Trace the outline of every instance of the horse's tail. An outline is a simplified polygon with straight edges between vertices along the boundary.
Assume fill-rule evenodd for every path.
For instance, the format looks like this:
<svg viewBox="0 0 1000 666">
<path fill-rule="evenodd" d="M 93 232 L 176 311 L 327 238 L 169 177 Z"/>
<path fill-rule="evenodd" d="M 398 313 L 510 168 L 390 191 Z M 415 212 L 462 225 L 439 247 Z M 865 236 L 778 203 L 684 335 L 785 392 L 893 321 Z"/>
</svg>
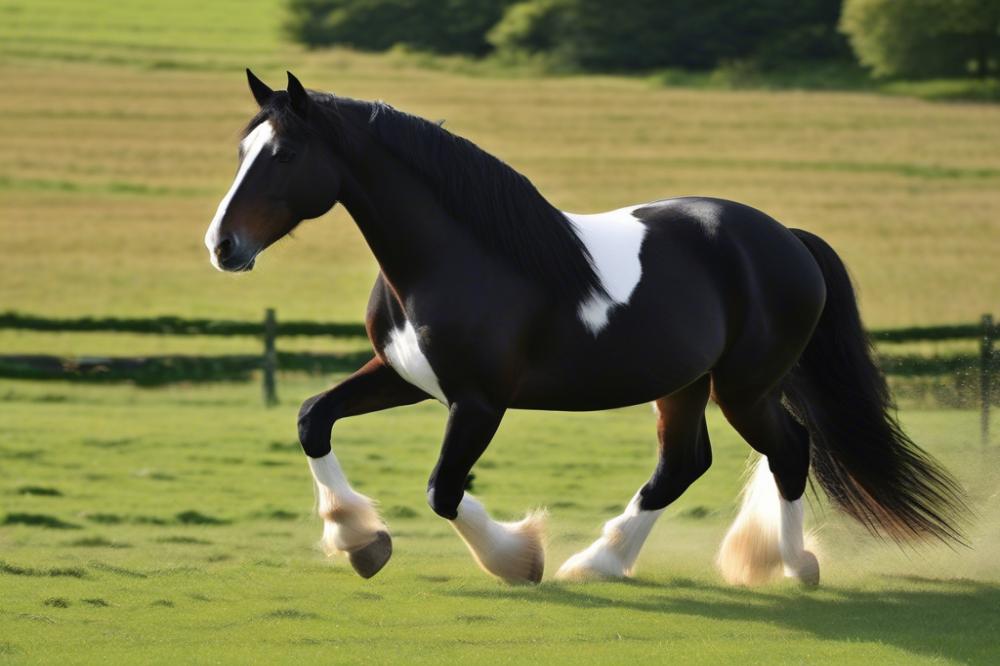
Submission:
<svg viewBox="0 0 1000 666">
<path fill-rule="evenodd" d="M 874 358 L 874 349 L 862 326 L 855 295 L 846 267 L 832 248 L 818 236 L 802 230 L 791 229 L 817 260 L 826 282 L 827 299 L 815 331 L 785 387 L 786 404 L 810 433 L 813 474 L 830 499 L 840 508 L 866 526 L 874 534 L 898 541 L 932 538 L 963 543 L 963 535 L 954 522 L 966 513 L 963 491 L 953 477 L 906 435 L 895 417 L 895 407 L 883 375 Z"/>
</svg>

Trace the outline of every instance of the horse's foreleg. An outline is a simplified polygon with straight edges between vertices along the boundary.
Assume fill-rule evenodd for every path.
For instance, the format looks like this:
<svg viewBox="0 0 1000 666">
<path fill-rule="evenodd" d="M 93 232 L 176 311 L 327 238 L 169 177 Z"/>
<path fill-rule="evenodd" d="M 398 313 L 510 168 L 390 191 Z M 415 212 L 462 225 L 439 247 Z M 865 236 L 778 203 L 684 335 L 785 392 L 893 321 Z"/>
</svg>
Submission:
<svg viewBox="0 0 1000 666">
<path fill-rule="evenodd" d="M 453 402 L 440 456 L 428 484 L 428 501 L 435 512 L 449 521 L 467 545 L 476 560 L 485 571 L 509 583 L 539 583 L 544 569 L 544 549 L 542 537 L 544 512 L 533 512 L 519 522 L 501 523 L 493 520 L 480 502 L 464 491 L 468 474 L 489 443 L 501 421 L 504 411 L 478 399 Z"/>
<path fill-rule="evenodd" d="M 568 580 L 583 580 L 599 578 L 618 578 L 632 575 L 638 555 L 654 524 L 666 506 L 678 498 L 711 465 L 711 452 L 704 412 L 709 397 L 710 378 L 706 376 L 687 387 L 655 403 L 658 420 L 659 462 L 651 478 L 636 494 L 621 515 L 607 522 L 604 526 L 601 537 L 587 548 L 569 558 L 557 572 L 557 578 Z"/>
<path fill-rule="evenodd" d="M 424 392 L 403 380 L 391 369 L 375 358 L 334 388 L 306 400 L 300 410 L 298 424 L 300 442 L 308 458 L 318 492 L 318 512 L 324 521 L 323 545 L 328 554 L 346 552 L 354 569 L 363 577 L 370 578 L 382 568 L 391 555 L 391 540 L 387 530 L 369 498 L 355 491 L 349 484 L 331 447 L 331 429 L 338 419 L 417 402 L 428 397 Z"/>
</svg>

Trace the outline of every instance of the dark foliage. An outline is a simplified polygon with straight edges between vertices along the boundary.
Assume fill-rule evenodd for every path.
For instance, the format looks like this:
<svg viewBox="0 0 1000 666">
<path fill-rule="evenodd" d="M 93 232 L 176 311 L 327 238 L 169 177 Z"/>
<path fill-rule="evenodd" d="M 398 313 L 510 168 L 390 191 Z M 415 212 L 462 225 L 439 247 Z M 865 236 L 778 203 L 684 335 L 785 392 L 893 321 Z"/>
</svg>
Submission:
<svg viewBox="0 0 1000 666">
<path fill-rule="evenodd" d="M 750 3 L 732 0 L 705 3 L 694 0 L 620 0 L 611 4 L 600 0 L 529 0 L 509 8 L 503 20 L 490 35 L 498 49 L 549 53 L 569 65 L 592 70 L 643 70 L 667 67 L 709 69 L 730 61 L 748 59 L 766 67 L 807 60 L 843 59 L 849 56 L 845 40 L 837 31 L 841 2 L 837 0 L 760 0 Z"/>
<path fill-rule="evenodd" d="M 292 38 L 311 47 L 338 45 L 354 47 L 361 50 L 382 51 L 398 45 L 431 52 L 482 55 L 491 49 L 485 38 L 487 32 L 500 18 L 505 8 L 513 0 L 289 0 L 285 30 Z"/>
</svg>

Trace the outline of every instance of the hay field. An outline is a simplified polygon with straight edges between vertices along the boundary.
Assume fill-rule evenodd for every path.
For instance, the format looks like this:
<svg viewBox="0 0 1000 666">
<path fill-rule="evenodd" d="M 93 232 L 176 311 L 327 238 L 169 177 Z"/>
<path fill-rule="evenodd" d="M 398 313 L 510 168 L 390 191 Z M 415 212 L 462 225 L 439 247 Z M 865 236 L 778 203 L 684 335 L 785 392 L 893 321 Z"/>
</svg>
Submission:
<svg viewBox="0 0 1000 666">
<path fill-rule="evenodd" d="M 198 3 L 188 0 L 148 8 L 144 2 L 0 1 L 0 214 L 4 236 L 0 304 L 5 308 L 56 315 L 169 314 L 258 318 L 265 306 L 277 306 L 281 317 L 359 320 L 376 265 L 343 211 L 306 223 L 294 238 L 266 252 L 253 275 L 214 276 L 200 239 L 234 172 L 237 134 L 254 109 L 241 72 L 247 64 L 276 86 L 291 68 L 310 86 L 361 98 L 379 98 L 425 117 L 441 120 L 527 174 L 554 203 L 565 210 L 596 211 L 666 196 L 704 193 L 748 202 L 786 222 L 822 233 L 842 252 L 861 286 L 865 316 L 872 327 L 965 321 L 996 308 L 1000 273 L 1000 106 L 932 103 L 902 98 L 855 94 L 698 91 L 657 87 L 645 80 L 606 77 L 480 78 L 417 67 L 413 58 L 302 51 L 279 40 L 279 1 Z"/>
<path fill-rule="evenodd" d="M 747 449 L 715 410 L 708 414 L 716 461 L 711 472 L 666 512 L 642 556 L 634 582 L 506 588 L 481 575 L 450 528 L 426 507 L 423 493 L 446 416 L 442 407 L 429 403 L 338 424 L 335 447 L 354 485 L 381 500 L 397 544 L 394 560 L 369 582 L 318 553 L 309 476 L 293 432 L 297 403 L 336 379 L 281 376 L 279 408 L 262 410 L 256 385 L 176 386 L 158 389 L 0 381 L 0 661 L 16 663 L 261 662 L 316 660 L 338 663 L 447 661 L 576 663 L 649 660 L 718 663 L 997 663 L 1000 604 L 997 449 L 978 449 L 978 416 L 972 412 L 906 410 L 902 417 L 917 439 L 959 473 L 981 515 L 970 531 L 974 549 L 901 551 L 872 541 L 817 503 L 809 520 L 825 545 L 823 588 L 811 592 L 780 582 L 755 591 L 727 589 L 711 568 L 711 558 L 731 516 Z M 669 195 L 708 194 L 742 200 L 825 236 L 843 253 L 861 286 L 865 316 L 873 327 L 969 321 L 996 307 L 1000 286 L 1000 107 L 935 103 L 858 94 L 722 92 L 662 88 L 640 78 L 488 76 L 422 67 L 412 56 L 303 51 L 280 41 L 278 0 L 195 2 L 0 0 L 0 308 L 55 316 L 163 314 L 256 319 L 270 305 L 284 318 L 359 320 L 376 266 L 342 210 L 304 225 L 295 237 L 266 252 L 251 275 L 219 275 L 209 265 L 201 237 L 234 172 L 237 134 L 253 110 L 241 69 L 248 65 L 276 85 L 291 68 L 310 86 L 374 99 L 438 120 L 514 164 L 565 210 L 594 211 Z M 591 541 L 653 469 L 655 437 L 648 406 L 594 415 L 512 413 L 476 471 L 476 491 L 502 519 L 542 504 L 552 509 L 547 571 Z M 243 353 L 258 349 L 256 341 L 0 332 L 0 348 L 21 353 Z M 285 349 L 340 350 L 339 342 L 281 341 Z"/>
</svg>

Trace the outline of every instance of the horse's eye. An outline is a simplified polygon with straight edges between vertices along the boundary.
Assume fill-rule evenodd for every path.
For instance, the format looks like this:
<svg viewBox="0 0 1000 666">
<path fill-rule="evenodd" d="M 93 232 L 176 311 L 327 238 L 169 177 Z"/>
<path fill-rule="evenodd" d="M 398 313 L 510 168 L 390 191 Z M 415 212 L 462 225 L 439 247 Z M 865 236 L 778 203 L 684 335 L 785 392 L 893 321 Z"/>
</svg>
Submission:
<svg viewBox="0 0 1000 666">
<path fill-rule="evenodd" d="M 286 163 L 290 162 L 295 156 L 295 152 L 288 149 L 283 148 L 279 148 L 274 155 L 274 156 L 279 162 Z"/>
</svg>

